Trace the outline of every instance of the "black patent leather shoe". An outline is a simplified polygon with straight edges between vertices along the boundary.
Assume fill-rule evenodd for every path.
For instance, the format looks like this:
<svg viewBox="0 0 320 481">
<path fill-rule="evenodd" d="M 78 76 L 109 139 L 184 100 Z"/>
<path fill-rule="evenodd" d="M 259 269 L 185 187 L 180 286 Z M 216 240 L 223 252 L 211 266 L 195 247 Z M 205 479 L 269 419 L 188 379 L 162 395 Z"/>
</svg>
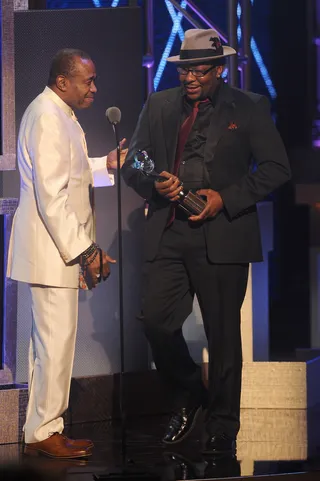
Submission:
<svg viewBox="0 0 320 481">
<path fill-rule="evenodd" d="M 205 454 L 213 455 L 220 454 L 225 454 L 236 455 L 236 439 L 231 437 L 226 436 L 224 433 L 220 435 L 216 435 L 209 437 L 202 452 Z"/>
<path fill-rule="evenodd" d="M 202 409 L 200 405 L 189 409 L 187 408 L 182 408 L 178 411 L 173 414 L 168 424 L 167 429 L 162 440 L 165 444 L 172 444 L 177 443 L 181 441 L 191 432 L 195 425 L 198 417 Z"/>
</svg>

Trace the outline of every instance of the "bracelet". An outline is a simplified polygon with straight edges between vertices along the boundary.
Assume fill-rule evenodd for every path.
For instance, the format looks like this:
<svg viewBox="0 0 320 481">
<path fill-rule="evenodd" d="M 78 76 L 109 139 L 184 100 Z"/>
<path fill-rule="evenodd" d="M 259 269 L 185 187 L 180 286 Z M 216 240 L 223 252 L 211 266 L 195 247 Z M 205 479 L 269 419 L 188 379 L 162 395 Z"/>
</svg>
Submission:
<svg viewBox="0 0 320 481">
<path fill-rule="evenodd" d="M 86 259 L 90 257 L 95 251 L 98 246 L 97 245 L 94 241 L 81 255 L 83 259 Z"/>
<path fill-rule="evenodd" d="M 89 260 L 87 259 L 86 259 L 84 264 L 86 267 L 92 264 L 93 262 L 96 258 L 99 252 L 99 248 L 98 247 L 92 256 Z"/>
<path fill-rule="evenodd" d="M 99 252 L 99 247 L 96 243 L 92 243 L 80 256 L 80 263 L 85 267 L 86 267 L 92 263 L 95 259 L 97 255 Z"/>
</svg>

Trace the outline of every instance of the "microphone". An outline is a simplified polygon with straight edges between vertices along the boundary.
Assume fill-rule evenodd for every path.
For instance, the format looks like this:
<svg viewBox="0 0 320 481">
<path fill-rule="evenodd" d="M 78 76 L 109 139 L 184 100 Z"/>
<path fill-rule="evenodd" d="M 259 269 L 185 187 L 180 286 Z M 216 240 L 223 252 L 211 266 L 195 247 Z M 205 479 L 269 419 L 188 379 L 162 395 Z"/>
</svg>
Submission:
<svg viewBox="0 0 320 481">
<path fill-rule="evenodd" d="M 113 125 L 120 123 L 121 117 L 121 113 L 120 109 L 114 106 L 107 109 L 105 114 L 109 122 Z"/>
<path fill-rule="evenodd" d="M 114 131 L 118 150 L 120 149 L 119 143 L 118 128 L 118 124 L 120 123 L 121 117 L 121 113 L 120 109 L 114 106 L 108 108 L 105 113 L 107 119 L 112 126 Z"/>
</svg>

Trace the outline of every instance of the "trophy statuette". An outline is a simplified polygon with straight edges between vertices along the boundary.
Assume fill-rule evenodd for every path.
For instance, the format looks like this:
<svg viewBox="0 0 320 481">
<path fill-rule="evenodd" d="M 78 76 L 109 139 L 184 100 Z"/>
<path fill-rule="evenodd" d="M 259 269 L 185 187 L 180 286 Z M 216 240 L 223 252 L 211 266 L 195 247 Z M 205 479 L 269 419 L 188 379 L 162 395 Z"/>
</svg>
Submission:
<svg viewBox="0 0 320 481">
<path fill-rule="evenodd" d="M 189 216 L 198 215 L 202 212 L 206 205 L 206 201 L 202 197 L 192 191 L 184 192 L 182 188 L 179 194 L 179 198 L 177 202 L 179 207 Z M 164 181 L 169 179 L 160 176 L 160 174 L 156 173 L 154 169 L 155 166 L 153 161 L 145 150 L 138 150 L 134 157 L 134 161 L 132 167 L 140 171 L 149 178 L 153 178 L 154 180 L 159 182 Z"/>
</svg>

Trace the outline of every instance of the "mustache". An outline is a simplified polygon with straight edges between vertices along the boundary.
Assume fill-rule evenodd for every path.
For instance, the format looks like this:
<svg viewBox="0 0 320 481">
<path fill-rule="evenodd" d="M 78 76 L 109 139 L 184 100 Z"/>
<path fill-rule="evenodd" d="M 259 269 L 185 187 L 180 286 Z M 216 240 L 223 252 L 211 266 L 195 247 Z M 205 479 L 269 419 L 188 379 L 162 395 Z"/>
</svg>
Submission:
<svg viewBox="0 0 320 481">
<path fill-rule="evenodd" d="M 196 84 L 196 81 L 195 80 L 187 81 L 186 80 L 182 82 L 182 85 L 184 86 L 193 85 L 191 84 Z"/>
</svg>

